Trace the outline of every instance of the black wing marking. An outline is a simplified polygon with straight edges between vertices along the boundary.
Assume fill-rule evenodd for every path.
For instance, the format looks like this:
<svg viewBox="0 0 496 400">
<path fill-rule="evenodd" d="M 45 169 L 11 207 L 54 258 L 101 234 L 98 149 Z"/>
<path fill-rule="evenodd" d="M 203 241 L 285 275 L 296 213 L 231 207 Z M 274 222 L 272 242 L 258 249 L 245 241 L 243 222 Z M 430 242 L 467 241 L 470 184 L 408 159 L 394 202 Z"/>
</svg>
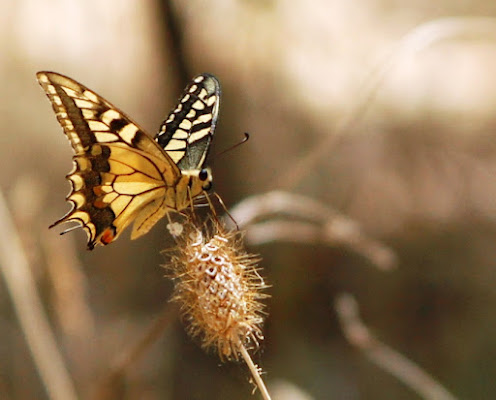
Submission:
<svg viewBox="0 0 496 400">
<path fill-rule="evenodd" d="M 167 119 L 163 122 L 155 139 L 178 166 L 182 170 L 194 170 L 201 169 L 204 165 L 218 118 L 221 91 L 219 82 L 214 76 L 206 73 L 195 77 L 185 90 L 177 106 L 169 115 Z"/>
</svg>

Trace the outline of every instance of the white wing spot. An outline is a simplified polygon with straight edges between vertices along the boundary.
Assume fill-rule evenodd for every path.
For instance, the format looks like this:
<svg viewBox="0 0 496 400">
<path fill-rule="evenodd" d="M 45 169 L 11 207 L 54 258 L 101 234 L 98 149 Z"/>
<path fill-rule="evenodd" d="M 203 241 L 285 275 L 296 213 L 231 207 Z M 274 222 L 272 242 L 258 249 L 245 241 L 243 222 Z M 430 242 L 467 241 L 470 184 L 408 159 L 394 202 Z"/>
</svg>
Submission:
<svg viewBox="0 0 496 400">
<path fill-rule="evenodd" d="M 62 88 L 66 93 L 68 95 L 72 97 L 78 98 L 82 97 L 81 96 L 80 92 L 78 92 L 70 88 L 66 87 L 62 87 Z"/>
<path fill-rule="evenodd" d="M 71 121 L 67 119 L 68 120 L 64 120 L 65 126 L 67 129 L 73 131 L 74 129 L 74 127 Z"/>
<path fill-rule="evenodd" d="M 131 144 L 135 136 L 138 129 L 134 124 L 129 124 L 125 126 L 119 131 L 119 134 L 123 140 L 130 144 Z"/>
<path fill-rule="evenodd" d="M 79 208 L 83 205 L 85 204 L 85 198 L 83 194 L 79 193 L 74 193 L 68 198 L 72 201 L 77 205 L 77 208 Z"/>
<path fill-rule="evenodd" d="M 169 151 L 174 150 L 184 150 L 186 147 L 186 143 L 182 140 L 171 139 L 165 148 L 165 150 Z"/>
<path fill-rule="evenodd" d="M 50 82 L 47 76 L 48 75 L 42 74 L 40 74 L 38 78 L 40 82 L 44 83 L 48 83 Z"/>
<path fill-rule="evenodd" d="M 75 133 L 71 132 L 68 135 L 69 138 L 76 148 L 77 147 L 81 147 L 82 149 L 82 144 L 79 138 Z"/>
<path fill-rule="evenodd" d="M 92 108 L 94 107 L 94 103 L 90 101 L 86 100 L 79 99 L 75 98 L 76 99 L 73 99 L 75 103 L 78 108 Z"/>
<path fill-rule="evenodd" d="M 173 137 L 176 139 L 187 139 L 188 135 L 189 134 L 185 131 L 181 129 L 178 129 L 174 132 Z"/>
<path fill-rule="evenodd" d="M 94 93 L 88 90 L 85 90 L 83 93 L 83 95 L 87 97 L 89 99 L 95 103 L 99 103 L 99 99 L 97 95 Z"/>
<path fill-rule="evenodd" d="M 120 113 L 115 110 L 111 109 L 109 109 L 101 115 L 101 118 L 104 123 L 110 126 L 111 121 L 112 121 L 115 119 L 120 119 L 122 118 L 120 114 Z"/>
<path fill-rule="evenodd" d="M 188 139 L 188 143 L 191 143 L 189 144 L 196 142 L 196 141 L 201 139 L 209 134 L 210 129 L 208 128 L 206 128 L 192 134 Z"/>
<path fill-rule="evenodd" d="M 78 191 L 82 189 L 84 186 L 84 180 L 81 175 L 75 174 L 73 174 L 69 176 L 70 181 L 71 180 L 73 188 L 74 191 Z"/>
<path fill-rule="evenodd" d="M 192 126 L 191 120 L 185 119 L 179 124 L 179 127 L 186 130 L 190 130 Z"/>
<path fill-rule="evenodd" d="M 94 132 L 95 136 L 98 142 L 113 142 L 118 140 L 119 139 L 117 135 L 110 133 L 98 132 Z"/>
<path fill-rule="evenodd" d="M 88 122 L 87 120 L 90 129 L 93 131 L 108 131 L 108 126 L 104 123 L 100 121 L 93 120 L 89 120 Z"/>
<path fill-rule="evenodd" d="M 96 116 L 96 111 L 93 109 L 83 109 L 81 110 L 84 118 L 87 119 L 94 119 Z"/>
<path fill-rule="evenodd" d="M 197 124 L 210 122 L 212 118 L 211 119 L 211 114 L 202 114 L 204 115 L 200 115 L 193 123 L 193 125 L 197 125 Z"/>
<path fill-rule="evenodd" d="M 107 204 L 110 203 L 118 197 L 118 194 L 115 192 L 110 192 L 112 193 L 105 194 L 102 199 L 102 202 L 107 203 Z"/>
</svg>

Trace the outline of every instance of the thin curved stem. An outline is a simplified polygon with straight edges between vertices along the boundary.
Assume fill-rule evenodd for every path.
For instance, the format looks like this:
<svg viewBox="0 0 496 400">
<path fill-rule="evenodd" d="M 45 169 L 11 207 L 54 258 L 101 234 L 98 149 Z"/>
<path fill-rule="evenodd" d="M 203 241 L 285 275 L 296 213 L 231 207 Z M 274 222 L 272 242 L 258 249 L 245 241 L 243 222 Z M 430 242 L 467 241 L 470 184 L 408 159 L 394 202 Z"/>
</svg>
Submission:
<svg viewBox="0 0 496 400">
<path fill-rule="evenodd" d="M 247 364 L 258 387 L 264 400 L 271 400 L 271 397 L 266 387 L 264 382 L 261 377 L 259 368 L 254 364 L 248 352 L 244 346 L 240 344 L 239 349 L 242 356 Z"/>
<path fill-rule="evenodd" d="M 367 327 L 360 319 L 358 313 L 358 305 L 354 297 L 349 294 L 342 294 L 335 300 L 335 307 L 345 336 L 350 344 L 360 349 L 374 363 L 398 379 L 424 399 L 429 400 L 457 400 L 454 396 L 430 375 L 413 362 L 401 354 L 374 338 Z"/>
<path fill-rule="evenodd" d="M 426 22 L 416 27 L 404 36 L 390 53 L 374 68 L 370 71 L 368 77 L 356 96 L 357 100 L 354 106 L 338 123 L 334 132 L 330 132 L 325 139 L 317 143 L 295 162 L 293 166 L 278 179 L 280 189 L 288 190 L 294 188 L 312 171 L 318 162 L 329 155 L 331 147 L 347 132 L 352 132 L 359 122 L 372 102 L 382 84 L 387 77 L 389 72 L 399 61 L 407 59 L 432 46 L 446 40 L 472 38 L 483 38 L 496 41 L 496 18 L 488 17 L 447 17 Z"/>
</svg>

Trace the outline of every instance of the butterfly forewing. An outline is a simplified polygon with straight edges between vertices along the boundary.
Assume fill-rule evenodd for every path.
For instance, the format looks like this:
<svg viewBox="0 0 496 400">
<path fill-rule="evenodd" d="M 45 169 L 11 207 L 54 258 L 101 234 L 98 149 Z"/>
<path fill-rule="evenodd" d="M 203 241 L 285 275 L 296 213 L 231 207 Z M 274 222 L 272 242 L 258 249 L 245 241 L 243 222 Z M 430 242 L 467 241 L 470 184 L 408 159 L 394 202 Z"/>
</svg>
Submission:
<svg viewBox="0 0 496 400">
<path fill-rule="evenodd" d="M 178 167 L 161 147 L 122 112 L 94 92 L 68 77 L 52 72 L 39 72 L 36 76 L 51 102 L 58 119 L 74 150 L 74 168 L 67 177 L 73 187 L 67 198 L 74 207 L 52 227 L 62 222 L 78 222 L 88 234 L 88 248 L 92 249 L 97 243 L 107 244 L 114 240 L 131 221 L 136 220 L 133 238 L 147 232 L 168 209 L 176 209 L 175 196 L 175 186 L 181 177 L 181 172 Z"/>
<path fill-rule="evenodd" d="M 218 80 L 210 74 L 202 74 L 195 77 L 185 90 L 176 107 L 162 124 L 158 133 L 155 138 L 158 143 L 168 154 L 181 170 L 197 170 L 203 167 L 217 122 L 220 99 L 220 86 Z"/>
</svg>

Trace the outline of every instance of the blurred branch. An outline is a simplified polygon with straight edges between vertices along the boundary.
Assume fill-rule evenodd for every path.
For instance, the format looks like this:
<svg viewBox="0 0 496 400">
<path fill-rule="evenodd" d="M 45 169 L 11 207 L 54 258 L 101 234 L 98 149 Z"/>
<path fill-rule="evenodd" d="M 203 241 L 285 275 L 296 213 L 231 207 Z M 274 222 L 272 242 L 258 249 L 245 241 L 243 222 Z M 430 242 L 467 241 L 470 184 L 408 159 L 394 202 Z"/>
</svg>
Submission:
<svg viewBox="0 0 496 400">
<path fill-rule="evenodd" d="M 178 315 L 176 305 L 172 303 L 167 303 L 159 317 L 154 321 L 150 325 L 143 336 L 127 351 L 122 352 L 119 356 L 119 358 L 115 364 L 115 369 L 119 369 L 124 370 L 128 368 L 139 360 L 150 346 L 154 344 L 163 334 L 165 330 L 170 324 L 173 319 Z"/>
<path fill-rule="evenodd" d="M 455 400 L 455 397 L 452 395 L 432 377 L 411 361 L 404 356 L 390 348 L 373 337 L 367 328 L 360 319 L 358 313 L 358 306 L 354 297 L 349 294 L 343 294 L 338 296 L 335 302 L 335 308 L 346 338 L 350 344 L 362 350 L 369 359 L 378 366 L 394 376 L 415 392 L 425 399 L 432 400 Z"/>
<path fill-rule="evenodd" d="M 41 302 L 26 256 L 23 251 L 22 244 L 9 213 L 3 194 L 0 191 L 0 252 L 0 270 L 5 280 L 7 288 L 12 299 L 13 306 L 42 381 L 50 398 L 57 400 L 77 400 L 76 392 L 61 355 L 58 350 L 56 341 Z"/>
<path fill-rule="evenodd" d="M 496 18 L 484 17 L 450 17 L 433 20 L 417 26 L 403 37 L 393 51 L 374 68 L 370 72 L 368 77 L 356 97 L 355 107 L 337 123 L 337 127 L 334 132 L 329 132 L 327 138 L 319 142 L 298 159 L 294 164 L 279 180 L 281 189 L 289 190 L 297 186 L 313 170 L 318 162 L 329 155 L 332 146 L 346 133 L 353 132 L 373 100 L 383 82 L 387 77 L 390 70 L 400 61 L 408 60 L 422 51 L 447 39 L 464 39 L 468 38 L 477 39 L 483 38 L 496 42 Z"/>
<path fill-rule="evenodd" d="M 161 314 L 148 328 L 143 336 L 131 347 L 125 346 L 112 367 L 111 370 L 98 386 L 95 393 L 92 397 L 93 400 L 101 400 L 120 399 L 124 398 L 125 374 L 129 368 L 137 362 L 143 355 L 161 336 L 172 320 L 177 314 L 177 308 L 175 304 L 171 303 L 167 303 Z"/>
<path fill-rule="evenodd" d="M 164 33 L 168 40 L 171 48 L 171 55 L 169 58 L 169 63 L 173 64 L 177 74 L 176 82 L 180 83 L 179 84 L 178 92 L 191 78 L 191 72 L 186 59 L 183 42 L 183 32 L 181 28 L 181 22 L 178 16 L 172 0 L 163 0 L 158 2 L 163 14 L 162 25 Z"/>
<path fill-rule="evenodd" d="M 46 254 L 47 264 L 47 269 L 53 289 L 53 299 L 52 304 L 60 325 L 64 333 L 69 337 L 87 341 L 88 339 L 93 337 L 95 333 L 95 320 L 87 298 L 87 291 L 88 281 L 81 265 L 78 260 L 73 240 L 66 239 L 61 246 L 61 237 L 53 235 L 48 235 L 43 238 L 43 243 Z M 66 300 L 70 298 L 70 303 Z"/>
<path fill-rule="evenodd" d="M 331 245 L 346 245 L 369 260 L 381 270 L 389 270 L 395 268 L 397 263 L 397 257 L 393 250 L 382 243 L 367 236 L 356 222 L 333 209 L 308 197 L 284 192 L 274 191 L 246 199 L 234 207 L 230 212 L 241 228 L 247 229 L 247 240 L 252 243 L 259 244 L 277 240 L 304 243 L 321 243 Z M 279 214 L 279 219 L 260 222 L 255 221 L 275 215 Z M 281 214 L 288 218 L 299 218 L 305 221 L 281 220 Z"/>
<path fill-rule="evenodd" d="M 273 191 L 262 194 L 249 197 L 237 204 L 230 212 L 241 227 L 246 227 L 252 224 L 257 220 L 262 219 L 271 214 L 286 213 L 294 217 L 298 217 L 318 222 L 324 219 L 329 219 L 338 214 L 335 210 L 309 197 L 282 191 Z"/>
</svg>

